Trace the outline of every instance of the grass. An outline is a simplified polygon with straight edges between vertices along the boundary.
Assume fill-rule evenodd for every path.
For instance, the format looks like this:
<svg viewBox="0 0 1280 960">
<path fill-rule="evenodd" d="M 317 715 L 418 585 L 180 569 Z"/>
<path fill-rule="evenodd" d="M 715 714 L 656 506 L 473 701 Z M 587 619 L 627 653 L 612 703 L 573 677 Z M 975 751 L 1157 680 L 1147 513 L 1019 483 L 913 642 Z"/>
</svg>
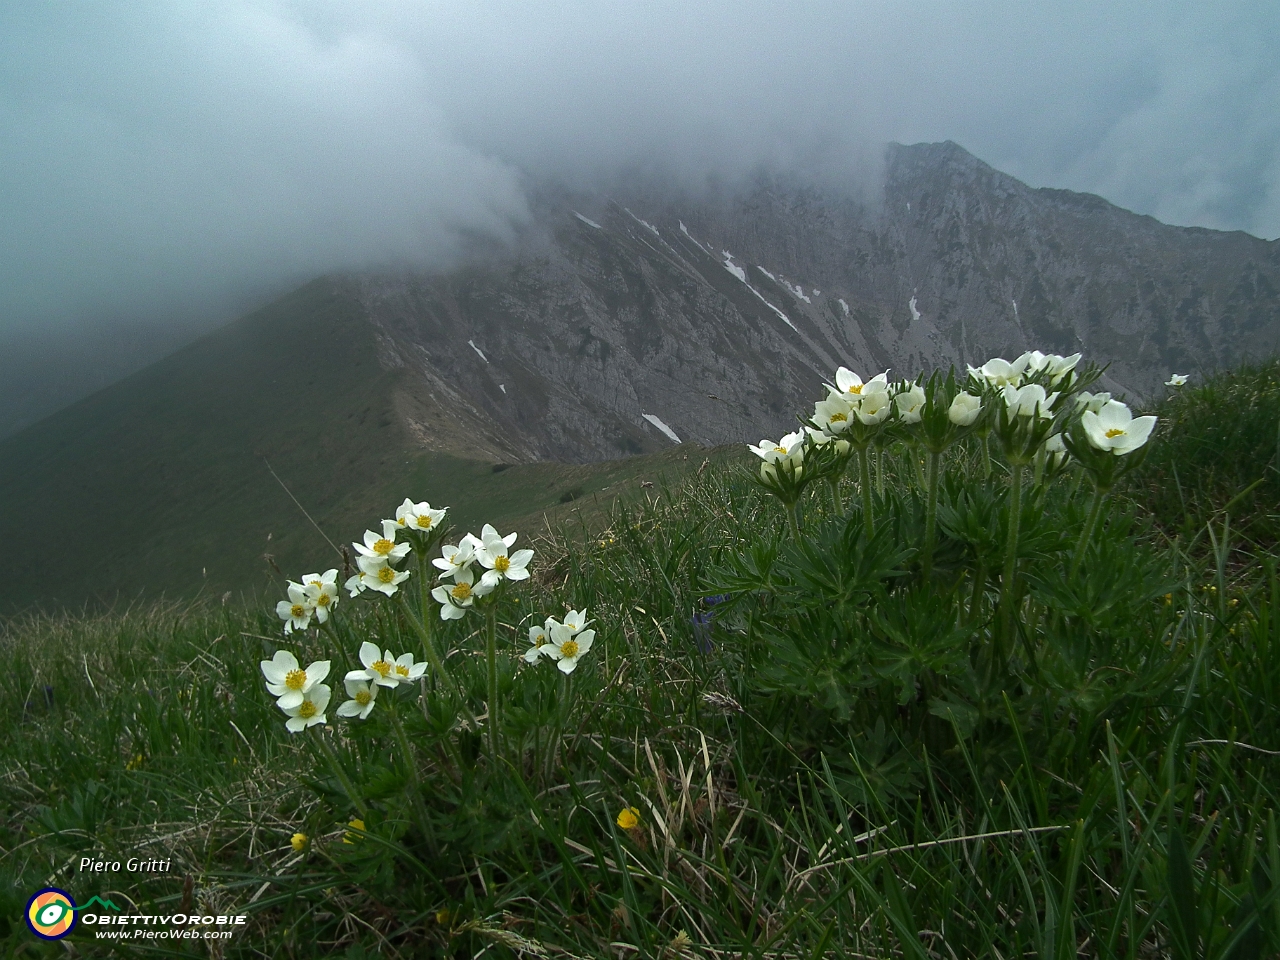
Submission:
<svg viewBox="0 0 1280 960">
<path fill-rule="evenodd" d="M 250 920 L 228 943 L 116 943 L 114 955 L 550 957 L 1269 957 L 1280 951 L 1280 712 L 1280 571 L 1269 545 L 1240 538 L 1254 517 L 1220 512 L 1239 489 L 1206 490 L 1207 525 L 1190 544 L 1142 502 L 1140 482 L 1108 509 L 1077 578 L 1065 576 L 1091 497 L 1073 473 L 1025 490 L 1018 554 L 1017 630 L 996 659 L 1008 488 L 998 463 L 989 482 L 976 445 L 952 447 L 943 461 L 933 573 L 921 575 L 924 463 L 901 443 L 890 448 L 869 538 L 853 483 L 807 490 L 793 536 L 784 509 L 730 462 L 692 471 L 634 501 L 603 504 L 533 537 L 535 577 L 498 607 L 500 751 L 487 747 L 484 618 L 432 624 L 460 692 L 433 673 L 422 701 L 383 699 L 367 722 L 334 721 L 333 744 L 355 800 L 317 749 L 317 731 L 287 735 L 257 664 L 283 646 L 305 661 L 332 658 L 335 690 L 364 636 L 396 651 L 422 649 L 410 609 L 345 601 L 334 629 L 284 639 L 270 605 L 158 602 L 107 615 L 10 618 L 0 639 L 9 668 L 0 678 L 8 740 L 1 755 L 0 944 L 27 957 L 65 952 L 32 939 L 19 918 L 29 893 L 51 881 L 83 900 L 96 893 L 155 912 L 245 912 Z M 572 676 L 521 661 L 529 625 L 570 608 L 589 610 L 597 643 Z M 83 855 L 123 858 L 138 850 L 173 860 L 171 875 L 88 877 L 75 869 Z M 70 940 L 82 955 L 107 954 L 85 925 Z M 546 473 L 547 496 L 590 483 Z M 1208 384 L 1203 402 L 1224 404 L 1233 395 Z M 637 811 L 636 827 L 618 826 L 623 808 Z M 348 827 L 361 803 L 364 830 Z"/>
</svg>

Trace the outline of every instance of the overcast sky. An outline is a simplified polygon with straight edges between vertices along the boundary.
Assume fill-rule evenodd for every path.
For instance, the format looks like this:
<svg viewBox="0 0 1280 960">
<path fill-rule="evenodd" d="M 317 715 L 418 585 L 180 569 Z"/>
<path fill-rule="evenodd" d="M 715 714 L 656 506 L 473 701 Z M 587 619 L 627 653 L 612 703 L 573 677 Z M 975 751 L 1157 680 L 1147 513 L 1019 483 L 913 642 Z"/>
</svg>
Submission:
<svg viewBox="0 0 1280 960">
<path fill-rule="evenodd" d="M 818 163 L 857 173 L 885 142 L 954 140 L 991 164 L 1032 184 L 1088 191 L 1172 223 L 1280 234 L 1280 3 L 1259 2 L 874 2 L 761 3 L 754 0 L 646 0 L 642 2 L 221 0 L 213 3 L 178 0 L 24 0 L 0 6 L 0 334 L 32 336 L 72 323 L 87 334 L 139 319 L 159 324 L 223 318 L 258 297 L 330 269 L 396 263 L 447 264 L 459 228 L 501 235 L 525 215 L 520 169 L 570 178 L 656 157 L 695 181 L 707 171 Z"/>
</svg>

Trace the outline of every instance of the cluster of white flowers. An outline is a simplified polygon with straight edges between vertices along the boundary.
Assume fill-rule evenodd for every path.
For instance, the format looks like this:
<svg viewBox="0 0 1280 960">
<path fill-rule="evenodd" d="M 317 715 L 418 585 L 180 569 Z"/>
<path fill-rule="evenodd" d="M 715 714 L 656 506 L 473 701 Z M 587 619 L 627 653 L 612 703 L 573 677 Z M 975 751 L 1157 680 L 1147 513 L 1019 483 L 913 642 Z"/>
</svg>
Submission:
<svg viewBox="0 0 1280 960">
<path fill-rule="evenodd" d="M 272 660 L 262 660 L 260 665 L 269 692 L 277 698 L 277 705 L 288 717 L 286 727 L 291 732 L 300 732 L 308 727 L 327 722 L 325 713 L 331 697 L 331 687 L 322 683 L 329 673 L 331 661 L 315 661 L 303 670 L 292 652 L 281 650 L 276 652 Z"/>
<path fill-rule="evenodd" d="M 365 669 L 349 671 L 345 676 L 344 683 L 349 699 L 338 707 L 337 714 L 342 717 L 366 719 L 374 707 L 379 688 L 394 688 L 402 684 L 412 683 L 422 677 L 426 669 L 426 662 L 416 661 L 410 652 L 394 658 L 391 650 L 381 651 L 378 645 L 366 640 L 360 648 L 359 658 Z"/>
<path fill-rule="evenodd" d="M 491 524 L 484 524 L 480 539 L 466 533 L 458 545 L 443 545 L 441 557 L 433 560 L 433 565 L 442 571 L 438 579 L 452 578 L 452 586 L 443 583 L 432 590 L 432 595 L 441 605 L 441 620 L 460 619 L 474 604 L 476 599 L 488 595 L 502 582 L 528 579 L 529 573 L 527 567 L 533 556 L 533 550 L 523 549 L 508 553 L 518 537 L 514 532 L 502 538 Z M 471 567 L 477 562 L 485 569 L 478 582 Z"/>
<path fill-rule="evenodd" d="M 579 659 L 592 649 L 596 631 L 586 628 L 590 621 L 586 617 L 586 611 L 571 610 L 562 622 L 548 616 L 543 626 L 532 625 L 529 630 L 530 649 L 524 654 L 524 659 L 531 664 L 536 663 L 544 655 L 557 662 L 558 669 L 566 675 L 571 674 L 577 666 Z"/>
<path fill-rule="evenodd" d="M 968 367 L 970 379 L 980 383 L 984 382 L 995 389 L 1000 390 L 1007 386 L 1019 387 L 1026 381 L 1043 374 L 1051 386 L 1057 386 L 1077 365 L 1083 355 L 1079 353 L 1066 357 L 1054 354 L 1044 354 L 1037 350 L 1027 352 L 1011 362 L 998 357 L 990 359 L 980 368 Z"/>
<path fill-rule="evenodd" d="M 288 599 L 277 603 L 276 612 L 283 621 L 285 634 L 291 633 L 294 629 L 303 630 L 309 626 L 313 617 L 321 624 L 326 622 L 333 607 L 337 605 L 339 598 L 336 580 L 339 571 L 335 568 L 326 571 L 322 574 L 308 574 L 301 578 L 301 582 L 288 581 Z"/>
</svg>

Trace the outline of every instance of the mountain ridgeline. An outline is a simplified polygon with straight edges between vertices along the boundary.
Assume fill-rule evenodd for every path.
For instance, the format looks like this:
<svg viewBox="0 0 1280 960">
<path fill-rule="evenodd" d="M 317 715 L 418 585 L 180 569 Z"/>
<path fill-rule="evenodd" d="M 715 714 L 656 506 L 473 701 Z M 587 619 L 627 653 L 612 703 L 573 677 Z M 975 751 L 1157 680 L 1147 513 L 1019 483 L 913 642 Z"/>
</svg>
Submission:
<svg viewBox="0 0 1280 960">
<path fill-rule="evenodd" d="M 531 191 L 532 222 L 513 249 L 443 275 L 337 275 L 324 277 L 0 442 L 0 537 L 21 544 L 53 517 L 74 518 L 76 549 L 21 558 L 0 579 L 0 611 L 152 593 L 222 592 L 260 582 L 267 552 L 291 577 L 338 562 L 331 543 L 350 539 L 407 495 L 453 504 L 458 523 L 530 517 L 607 482 L 569 478 L 546 460 L 582 464 L 642 453 L 669 455 L 676 439 L 708 445 L 754 441 L 789 432 L 841 363 L 865 375 L 891 368 L 897 377 L 1039 348 L 1110 364 L 1108 389 L 1149 397 L 1172 371 L 1191 374 L 1276 352 L 1280 342 L 1280 243 L 1232 233 L 1167 226 L 1086 195 L 1028 187 L 949 143 L 890 147 L 880 197 L 860 200 L 774 176 L 692 197 L 651 187 L 587 194 L 544 185 Z"/>
<path fill-rule="evenodd" d="M 407 426 L 424 446 L 459 451 L 458 444 L 504 458 L 591 460 L 647 450 L 670 442 L 669 433 L 705 444 L 744 441 L 786 431 L 841 363 L 865 374 L 892 367 L 898 377 L 1037 348 L 1109 363 L 1108 387 L 1135 397 L 1151 396 L 1170 372 L 1196 373 L 1275 352 L 1280 344 L 1280 244 L 1236 233 L 1174 227 L 1122 210 L 1097 197 L 1028 186 L 989 167 L 952 143 L 889 148 L 882 199 L 867 203 L 765 177 L 743 190 L 692 200 L 643 191 L 610 197 L 546 190 L 535 196 L 537 242 L 517 257 L 436 277 L 335 277 L 357 302 L 376 334 L 382 365 L 412 374 L 398 405 Z"/>
</svg>

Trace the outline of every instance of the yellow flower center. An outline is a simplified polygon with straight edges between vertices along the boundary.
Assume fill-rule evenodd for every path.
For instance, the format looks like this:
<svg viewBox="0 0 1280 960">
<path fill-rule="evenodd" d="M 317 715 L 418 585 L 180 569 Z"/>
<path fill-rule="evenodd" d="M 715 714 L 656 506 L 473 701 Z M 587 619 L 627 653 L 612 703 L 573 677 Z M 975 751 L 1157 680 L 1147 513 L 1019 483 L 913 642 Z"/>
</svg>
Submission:
<svg viewBox="0 0 1280 960">
<path fill-rule="evenodd" d="M 575 640 L 568 640 L 561 645 L 561 652 L 564 657 L 569 658 L 577 656 L 579 652 L 579 646 Z"/>
<path fill-rule="evenodd" d="M 361 707 L 367 706 L 372 701 L 372 694 L 366 689 L 362 689 L 355 694 L 354 699 Z"/>
<path fill-rule="evenodd" d="M 504 556 L 500 556 L 494 559 L 494 569 L 500 573 L 506 573 L 510 566 L 510 561 L 508 557 Z"/>
<path fill-rule="evenodd" d="M 639 823 L 638 812 L 633 808 L 624 808 L 618 815 L 616 821 L 619 827 L 625 830 L 629 830 L 635 828 Z"/>
<path fill-rule="evenodd" d="M 780 446 L 775 446 L 775 452 L 782 454 L 787 454 L 787 450 Z"/>
<path fill-rule="evenodd" d="M 422 529 L 429 529 L 433 523 L 432 517 L 428 515 L 419 515 L 416 519 L 417 526 Z"/>
<path fill-rule="evenodd" d="M 298 715 L 304 719 L 309 719 L 315 716 L 317 711 L 315 705 L 312 701 L 306 700 L 300 705 Z"/>
<path fill-rule="evenodd" d="M 300 618 L 304 617 L 306 612 L 305 607 L 301 604 L 293 604 L 290 609 L 291 615 L 294 618 Z"/>
<path fill-rule="evenodd" d="M 394 665 L 394 669 L 398 677 L 408 677 L 410 673 L 409 667 L 398 663 Z"/>
<path fill-rule="evenodd" d="M 451 594 L 455 600 L 464 601 L 470 597 L 472 592 L 470 583 L 462 582 L 457 584 L 451 589 Z"/>
<path fill-rule="evenodd" d="M 291 842 L 292 849 L 296 852 L 300 852 L 305 849 L 308 839 L 306 834 L 299 832 L 292 835 Z"/>
<path fill-rule="evenodd" d="M 322 592 L 316 600 L 317 606 L 324 607 L 330 604 L 332 598 L 326 593 Z"/>
<path fill-rule="evenodd" d="M 371 664 L 370 668 L 385 678 L 390 674 L 392 667 L 388 662 L 380 659 Z"/>
<path fill-rule="evenodd" d="M 848 418 L 846 414 L 839 412 L 837 412 L 831 415 L 830 420 L 832 422 L 846 422 Z"/>
<path fill-rule="evenodd" d="M 378 579 L 383 583 L 392 583 L 395 578 L 395 571 L 389 567 L 384 567 L 378 571 Z"/>
<path fill-rule="evenodd" d="M 374 544 L 372 550 L 379 555 L 388 555 L 394 547 L 394 542 L 385 538 L 379 538 Z"/>
<path fill-rule="evenodd" d="M 1125 434 L 1125 430 L 1118 428 L 1110 428 L 1105 433 L 1105 437 L 1112 438 Z"/>
<path fill-rule="evenodd" d="M 861 394 L 863 389 L 863 385 L 852 385 L 848 388 L 848 392 L 855 394 Z"/>
<path fill-rule="evenodd" d="M 284 684 L 288 689 L 295 690 L 302 690 L 306 682 L 307 678 L 305 671 L 298 669 L 292 669 L 286 675 Z"/>
</svg>

